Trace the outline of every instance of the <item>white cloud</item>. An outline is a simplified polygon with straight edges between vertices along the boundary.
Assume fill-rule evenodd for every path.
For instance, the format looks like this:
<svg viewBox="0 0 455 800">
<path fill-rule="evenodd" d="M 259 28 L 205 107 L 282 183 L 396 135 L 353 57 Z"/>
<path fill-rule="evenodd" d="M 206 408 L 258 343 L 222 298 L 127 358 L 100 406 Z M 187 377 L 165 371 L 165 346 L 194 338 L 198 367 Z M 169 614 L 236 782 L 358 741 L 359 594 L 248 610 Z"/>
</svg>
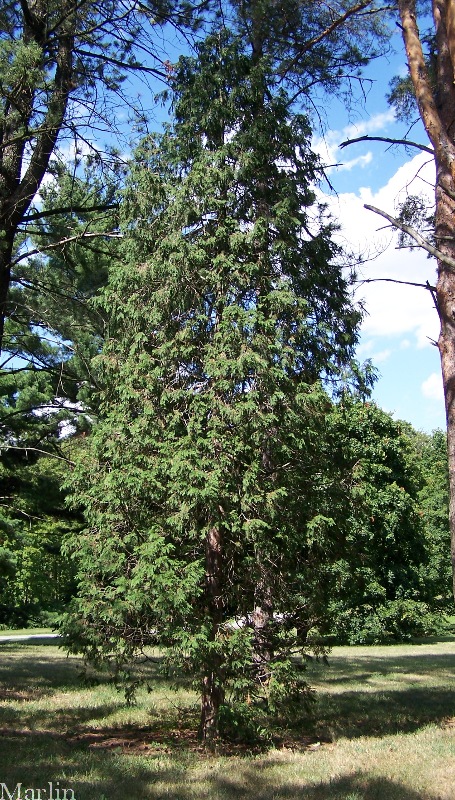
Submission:
<svg viewBox="0 0 455 800">
<path fill-rule="evenodd" d="M 349 125 L 344 128 L 342 132 L 342 137 L 341 141 L 351 139 L 370 134 L 380 131 L 390 123 L 395 122 L 395 113 L 393 109 L 390 109 L 385 112 L 378 113 L 364 120 Z"/>
<path fill-rule="evenodd" d="M 363 167 L 371 163 L 373 156 L 370 150 L 365 155 L 361 155 L 339 165 L 337 169 L 338 172 L 345 171 L 349 171 L 357 166 Z"/>
<path fill-rule="evenodd" d="M 321 137 L 314 137 L 312 145 L 313 152 L 318 153 L 323 163 L 328 166 L 325 171 L 329 173 L 336 167 L 339 171 L 352 169 L 355 165 L 363 167 L 371 163 L 373 157 L 371 152 L 358 156 L 346 161 L 345 156 L 348 151 L 339 151 L 339 144 L 344 141 L 380 132 L 384 133 L 386 128 L 395 121 L 394 110 L 390 110 L 376 114 L 355 124 L 350 124 L 339 130 L 331 130 Z"/>
<path fill-rule="evenodd" d="M 358 357 L 362 357 L 367 358 L 371 357 L 371 355 L 374 349 L 375 342 L 371 339 L 364 342 L 360 343 L 356 350 Z"/>
<path fill-rule="evenodd" d="M 388 360 L 392 353 L 391 349 L 386 349 L 372 355 L 372 359 L 373 363 L 377 364 L 382 363 Z"/>
<path fill-rule="evenodd" d="M 434 372 L 422 383 L 421 388 L 422 394 L 428 399 L 440 401 L 444 399 L 443 391 L 443 387 L 441 374 Z"/>
<path fill-rule="evenodd" d="M 356 350 L 356 354 L 359 359 L 371 359 L 376 364 L 386 361 L 392 355 L 392 350 L 388 348 L 378 352 L 374 352 L 376 344 L 375 340 L 371 339 L 360 343 Z"/>
<path fill-rule="evenodd" d="M 383 218 L 364 208 L 365 202 L 395 215 L 397 207 L 409 193 L 425 194 L 430 205 L 434 200 L 434 164 L 425 153 L 421 153 L 399 168 L 390 180 L 375 193 L 370 187 L 360 188 L 357 193 L 344 193 L 334 197 L 323 196 L 334 216 L 341 223 L 340 240 L 345 247 L 363 260 L 368 259 L 358 267 L 358 278 L 372 283 L 359 283 L 356 292 L 357 299 L 363 301 L 367 312 L 362 328 L 365 338 L 384 336 L 414 336 L 417 347 L 425 347 L 438 338 L 439 326 L 438 319 L 430 292 L 424 288 L 393 283 L 399 281 L 421 284 L 435 283 L 435 261 L 428 258 L 422 250 L 397 249 L 397 234 Z"/>
</svg>

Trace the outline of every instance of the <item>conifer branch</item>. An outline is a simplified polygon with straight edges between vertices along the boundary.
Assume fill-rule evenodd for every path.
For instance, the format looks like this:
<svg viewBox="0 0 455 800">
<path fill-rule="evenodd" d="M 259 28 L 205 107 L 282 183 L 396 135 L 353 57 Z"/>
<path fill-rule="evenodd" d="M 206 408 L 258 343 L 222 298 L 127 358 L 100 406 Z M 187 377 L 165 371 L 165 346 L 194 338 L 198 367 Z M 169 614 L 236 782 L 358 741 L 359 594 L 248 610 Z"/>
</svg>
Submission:
<svg viewBox="0 0 455 800">
<path fill-rule="evenodd" d="M 103 204 L 91 206 L 74 205 L 41 211 L 32 213 L 24 217 L 23 222 L 26 223 L 61 214 L 80 213 L 89 213 L 97 211 L 102 211 L 115 210 L 119 208 L 118 202 L 113 204 Z"/>
</svg>

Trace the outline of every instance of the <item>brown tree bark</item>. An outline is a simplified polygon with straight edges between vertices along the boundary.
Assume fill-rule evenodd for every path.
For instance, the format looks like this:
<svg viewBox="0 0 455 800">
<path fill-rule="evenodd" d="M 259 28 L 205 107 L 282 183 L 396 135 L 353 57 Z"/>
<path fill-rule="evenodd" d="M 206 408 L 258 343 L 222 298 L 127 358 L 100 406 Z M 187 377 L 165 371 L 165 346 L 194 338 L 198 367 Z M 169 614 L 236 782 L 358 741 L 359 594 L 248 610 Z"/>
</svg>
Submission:
<svg viewBox="0 0 455 800">
<path fill-rule="evenodd" d="M 1 354 L 4 331 L 5 321 L 7 314 L 7 303 L 9 288 L 11 280 L 11 263 L 14 241 L 14 237 L 5 233 L 4 238 L 0 240 L 0 352 Z"/>
<path fill-rule="evenodd" d="M 438 252 L 437 263 L 436 305 L 440 321 L 440 332 L 438 343 L 441 361 L 447 423 L 448 455 L 450 490 L 449 520 L 451 535 L 451 552 L 455 594 L 455 270 L 453 265 L 455 258 L 455 146 L 454 142 L 455 126 L 455 44 L 454 40 L 455 0 L 432 0 L 436 45 L 436 73 L 432 82 L 428 73 L 417 23 L 415 0 L 397 0 L 408 64 L 421 118 L 433 147 L 436 167 L 435 198 L 435 241 Z"/>
<path fill-rule="evenodd" d="M 205 582 L 206 612 L 210 627 L 210 645 L 216 644 L 220 627 L 223 617 L 222 583 L 223 569 L 222 541 L 220 528 L 215 525 L 208 530 L 205 543 L 205 555 L 206 571 Z M 201 712 L 199 731 L 199 739 L 209 748 L 213 748 L 219 734 L 219 712 L 224 699 L 222 668 L 222 658 L 215 648 L 207 662 L 207 670 L 202 681 Z"/>
</svg>

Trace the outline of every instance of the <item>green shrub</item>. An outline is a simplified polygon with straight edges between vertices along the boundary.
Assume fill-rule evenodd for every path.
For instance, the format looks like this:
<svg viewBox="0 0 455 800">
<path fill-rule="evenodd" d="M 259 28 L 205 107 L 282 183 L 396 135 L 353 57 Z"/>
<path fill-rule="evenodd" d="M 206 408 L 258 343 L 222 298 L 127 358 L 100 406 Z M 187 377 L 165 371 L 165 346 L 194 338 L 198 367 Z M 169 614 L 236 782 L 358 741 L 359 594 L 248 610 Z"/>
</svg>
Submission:
<svg viewBox="0 0 455 800">
<path fill-rule="evenodd" d="M 338 644 L 376 644 L 407 641 L 413 638 L 440 633 L 445 629 L 444 618 L 438 613 L 433 612 L 426 603 L 410 599 L 397 599 L 375 607 L 364 605 L 343 612 L 338 616 L 335 637 Z"/>
</svg>

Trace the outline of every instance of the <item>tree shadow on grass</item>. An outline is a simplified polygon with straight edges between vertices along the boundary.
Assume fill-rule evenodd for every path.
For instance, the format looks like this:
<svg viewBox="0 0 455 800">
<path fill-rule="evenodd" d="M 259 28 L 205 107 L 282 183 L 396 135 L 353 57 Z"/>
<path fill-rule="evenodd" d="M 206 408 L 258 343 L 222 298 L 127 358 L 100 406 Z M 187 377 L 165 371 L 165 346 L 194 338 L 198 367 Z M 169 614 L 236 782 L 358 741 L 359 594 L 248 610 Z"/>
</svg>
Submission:
<svg viewBox="0 0 455 800">
<path fill-rule="evenodd" d="M 323 682 L 328 686 L 342 683 L 357 682 L 376 676 L 391 679 L 406 679 L 407 675 L 435 678 L 435 679 L 449 677 L 453 680 L 454 676 L 455 654 L 427 654 L 418 652 L 407 655 L 393 656 L 393 648 L 390 648 L 392 654 L 386 657 L 352 657 L 329 656 L 328 665 L 314 664 L 308 672 L 317 679 L 322 678 Z"/>
<path fill-rule="evenodd" d="M 400 732 L 409 733 L 431 723 L 439 724 L 455 715 L 455 657 L 450 654 L 419 654 L 414 655 L 400 655 L 383 658 L 372 657 L 334 658 L 331 667 L 312 668 L 309 672 L 309 678 L 317 683 L 316 698 L 317 729 L 325 730 L 334 737 L 383 736 Z"/>
<path fill-rule="evenodd" d="M 36 645 L 29 647 L 12 648 L 12 659 L 0 653 L 0 736 L 47 736 L 51 739 L 77 735 L 95 738 L 99 735 L 104 739 L 128 735 L 130 725 L 122 723 L 123 712 L 129 704 L 122 689 L 113 685 L 112 676 L 91 670 L 84 676 L 82 660 L 75 657 L 67 658 L 58 648 L 44 649 Z M 166 741 L 170 731 L 182 724 L 182 714 L 194 715 L 185 701 L 182 708 L 176 703 L 171 704 L 171 708 L 153 706 L 153 691 L 150 702 L 141 712 L 150 718 L 149 736 Z M 147 677 L 157 689 L 169 683 L 162 678 L 156 679 L 156 663 L 149 665 Z M 138 724 L 138 738 L 144 734 L 145 728 Z M 197 724 L 193 718 L 192 723 L 195 730 Z M 54 700 L 61 695 L 60 703 Z"/>
<path fill-rule="evenodd" d="M 266 775 L 269 770 L 256 771 L 253 766 L 239 772 L 235 780 L 216 777 L 212 780 L 213 789 L 212 798 L 227 800 L 294 800 L 433 800 L 430 794 L 417 792 L 393 780 L 383 777 L 373 777 L 361 772 L 331 780 L 309 785 L 302 782 L 288 782 L 280 786 L 273 778 Z M 188 800 L 192 795 L 185 796 L 172 793 L 168 796 L 176 800 Z M 159 799 L 150 793 L 149 798 Z M 434 800 L 439 800 L 435 795 Z"/>
<path fill-rule="evenodd" d="M 67 688 L 81 685 L 81 679 L 82 661 L 77 658 L 69 657 L 55 646 L 39 645 L 19 645 L 15 644 L 0 648 L 0 687 L 4 690 L 10 688 L 18 691 L 25 690 L 38 692 L 42 695 L 57 689 Z"/>
<path fill-rule="evenodd" d="M 76 800 L 144 800 L 154 782 L 165 779 L 171 785 L 178 785 L 183 772 L 178 766 L 161 769 L 156 759 L 150 759 L 150 764 L 113 751 L 92 751 L 84 744 L 75 743 L 67 739 L 39 733 L 32 733 L 28 736 L 12 735 L 0 738 L 0 785 L 5 784 L 11 796 L 18 782 L 22 784 L 22 798 L 27 787 L 48 789 L 49 782 L 53 783 L 55 796 L 65 797 L 63 790 L 67 789 L 67 799 L 71 800 L 71 788 Z M 59 787 L 60 795 L 56 794 L 55 787 Z M 45 798 L 49 795 L 43 791 L 41 796 Z"/>
<path fill-rule="evenodd" d="M 439 800 L 428 792 L 420 793 L 386 777 L 374 777 L 361 772 L 315 783 L 295 778 L 295 772 L 291 765 L 288 771 L 282 760 L 268 757 L 265 761 L 233 759 L 230 764 L 203 756 L 171 761 L 161 753 L 149 754 L 143 758 L 135 758 L 114 752 L 94 752 L 62 740 L 50 742 L 33 738 L 21 744 L 20 758 L 18 762 L 18 741 L 13 739 L 1 743 L 2 764 L 7 765 L 0 770 L 0 783 L 5 783 L 11 794 L 19 781 L 25 793 L 25 787 L 47 787 L 49 782 L 60 786 L 60 797 L 64 788 L 72 789 L 76 800 L 161 800 L 164 796 L 170 800 L 295 800 Z"/>
<path fill-rule="evenodd" d="M 46 645 L 12 643 L 0 648 L 0 689 L 10 686 L 17 690 L 40 690 L 43 694 L 48 690 L 68 688 L 85 688 L 91 685 L 108 684 L 113 682 L 114 672 L 108 669 L 98 670 L 93 667 L 85 665 L 81 657 L 67 654 L 63 648 L 56 646 L 55 642 L 51 647 Z M 159 669 L 162 658 L 154 656 L 153 660 L 148 661 L 141 665 L 133 666 L 132 677 L 140 676 L 145 683 L 152 681 L 157 686 L 168 684 L 168 680 L 160 674 Z M 180 684 L 177 676 L 172 680 L 175 687 Z"/>
<path fill-rule="evenodd" d="M 67 708 L 50 710 L 39 708 L 32 710 L 26 707 L 6 705 L 0 709 L 0 735 L 4 735 L 6 731 L 12 734 L 16 731 L 34 731 L 38 727 L 43 733 L 58 736 L 72 730 L 76 730 L 85 723 L 105 719 L 125 705 L 120 699 L 118 703 L 114 702 L 94 705 L 83 705 Z"/>
<path fill-rule="evenodd" d="M 447 719 L 455 716 L 455 692 L 448 689 L 434 689 L 422 687 L 391 691 L 365 692 L 357 691 L 338 693 L 334 695 L 318 695 L 316 709 L 316 729 L 328 732 L 330 738 L 346 737 L 355 738 L 362 736 L 382 736 L 400 733 L 411 733 L 429 724 L 441 724 Z"/>
</svg>

